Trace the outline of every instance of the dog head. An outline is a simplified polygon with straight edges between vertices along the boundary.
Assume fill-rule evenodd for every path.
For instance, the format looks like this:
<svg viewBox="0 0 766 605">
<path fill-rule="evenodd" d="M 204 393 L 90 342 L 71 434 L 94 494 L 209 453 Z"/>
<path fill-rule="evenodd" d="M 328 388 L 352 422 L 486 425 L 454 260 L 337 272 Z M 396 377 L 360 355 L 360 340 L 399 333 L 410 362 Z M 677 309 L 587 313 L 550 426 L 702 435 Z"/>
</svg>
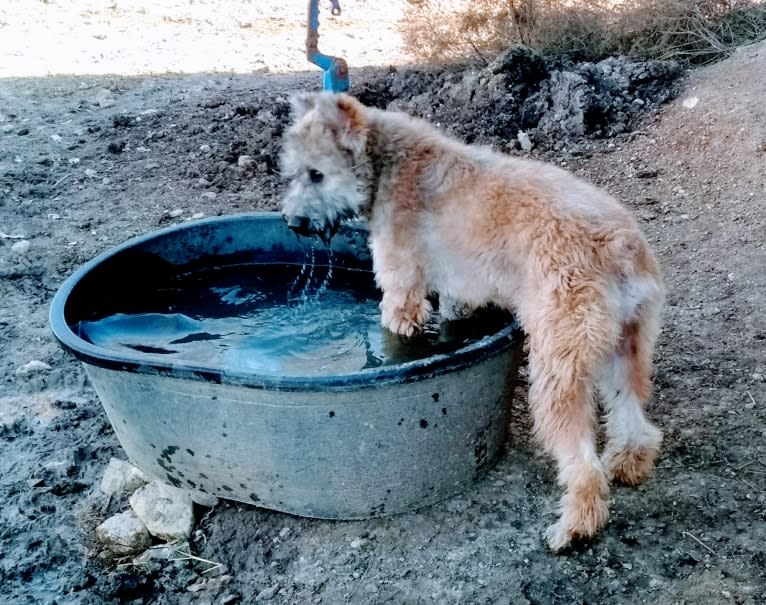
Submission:
<svg viewBox="0 0 766 605">
<path fill-rule="evenodd" d="M 283 201 L 283 215 L 289 227 L 299 235 L 317 234 L 326 242 L 335 234 L 342 220 L 359 216 L 368 202 L 368 187 L 363 169 L 368 129 L 365 107 L 347 94 L 313 93 L 297 96 L 292 99 L 293 123 L 284 136 L 281 158 L 282 172 L 289 182 Z"/>
</svg>

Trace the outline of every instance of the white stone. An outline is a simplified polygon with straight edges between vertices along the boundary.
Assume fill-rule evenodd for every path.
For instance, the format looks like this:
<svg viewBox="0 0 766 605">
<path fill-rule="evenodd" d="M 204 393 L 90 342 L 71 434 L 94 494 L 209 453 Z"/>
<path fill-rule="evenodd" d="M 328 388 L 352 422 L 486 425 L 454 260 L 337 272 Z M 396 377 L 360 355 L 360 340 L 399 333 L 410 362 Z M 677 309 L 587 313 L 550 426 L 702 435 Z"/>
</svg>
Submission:
<svg viewBox="0 0 766 605">
<path fill-rule="evenodd" d="M 249 155 L 239 155 L 237 162 L 238 167 L 243 169 L 252 167 L 255 163 L 253 157 Z"/>
<path fill-rule="evenodd" d="M 259 592 L 256 598 L 256 602 L 268 601 L 272 599 L 276 594 L 279 589 L 279 583 L 272 586 L 267 588 L 266 588 Z"/>
<path fill-rule="evenodd" d="M 685 108 L 690 109 L 695 108 L 699 101 L 699 98 L 695 96 L 685 98 L 682 102 L 682 104 Z"/>
<path fill-rule="evenodd" d="M 196 220 L 204 218 L 205 214 L 203 212 L 200 212 L 196 213 L 190 217 L 192 220 Z"/>
<path fill-rule="evenodd" d="M 194 523 L 193 502 L 189 493 L 185 491 L 158 481 L 153 481 L 138 489 L 130 498 L 130 504 L 137 517 L 144 523 L 151 534 L 155 537 L 169 541 L 189 539 Z"/>
<path fill-rule="evenodd" d="M 171 218 L 175 218 L 179 217 L 184 213 L 183 209 L 177 208 L 178 209 L 171 210 L 168 214 Z"/>
<path fill-rule="evenodd" d="M 51 366 L 43 361 L 37 360 L 33 360 L 18 368 L 15 373 L 19 376 L 26 376 L 35 373 L 51 370 Z"/>
<path fill-rule="evenodd" d="M 211 151 L 211 149 L 210 145 L 206 144 L 203 144 L 199 146 L 199 150 L 200 152 L 207 153 Z"/>
<path fill-rule="evenodd" d="M 89 169 L 85 169 L 84 173 L 86 177 L 90 178 L 94 178 L 97 176 L 97 172 L 95 170 L 88 168 Z"/>
<path fill-rule="evenodd" d="M 105 471 L 100 486 L 100 490 L 107 495 L 129 493 L 133 492 L 151 480 L 140 470 L 129 463 L 115 458 L 111 458 Z"/>
<path fill-rule="evenodd" d="M 533 144 L 529 136 L 526 132 L 520 130 L 517 134 L 517 137 L 519 141 L 520 145 L 523 150 L 528 152 L 532 150 Z"/>
<path fill-rule="evenodd" d="M 211 494 L 206 493 L 199 491 L 191 491 L 189 492 L 193 502 L 204 507 L 213 508 L 218 505 L 219 501 L 218 497 Z"/>
<path fill-rule="evenodd" d="M 108 89 L 102 89 L 95 95 L 95 102 L 102 108 L 112 107 L 115 103 L 113 93 Z"/>
<path fill-rule="evenodd" d="M 109 550 L 117 554 L 128 554 L 141 551 L 151 546 L 151 537 L 145 526 L 132 511 L 126 511 L 109 518 L 96 528 L 96 534 L 100 542 Z"/>
<path fill-rule="evenodd" d="M 213 192 L 205 192 L 200 196 L 206 199 L 210 199 L 211 200 L 216 199 L 217 195 L 217 193 Z"/>
<path fill-rule="evenodd" d="M 17 254 L 24 254 L 29 251 L 32 243 L 28 240 L 22 240 L 16 242 L 12 245 L 10 249 L 12 253 Z"/>
</svg>

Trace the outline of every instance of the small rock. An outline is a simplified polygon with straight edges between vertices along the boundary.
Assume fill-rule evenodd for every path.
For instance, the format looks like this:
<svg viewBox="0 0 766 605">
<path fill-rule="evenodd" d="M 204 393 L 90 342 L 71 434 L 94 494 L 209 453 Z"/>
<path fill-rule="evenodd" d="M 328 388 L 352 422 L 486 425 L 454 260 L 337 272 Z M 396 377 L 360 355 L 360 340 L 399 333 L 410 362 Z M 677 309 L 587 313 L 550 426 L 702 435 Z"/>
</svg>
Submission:
<svg viewBox="0 0 766 605">
<path fill-rule="evenodd" d="M 104 177 L 101 182 L 103 186 L 108 185 L 112 182 L 111 181 L 108 177 Z"/>
<path fill-rule="evenodd" d="M 33 360 L 18 368 L 15 372 L 17 376 L 27 376 L 32 374 L 51 370 L 51 366 L 43 361 L 37 360 Z"/>
<path fill-rule="evenodd" d="M 212 200 L 216 199 L 217 195 L 217 193 L 213 192 L 206 192 L 201 195 L 201 197 L 207 199 Z"/>
<path fill-rule="evenodd" d="M 111 458 L 105 471 L 100 486 L 100 490 L 107 495 L 129 493 L 133 492 L 150 481 L 150 478 L 146 476 L 143 472 L 129 463 L 115 458 Z"/>
<path fill-rule="evenodd" d="M 203 153 L 207 153 L 211 151 L 211 149 L 210 145 L 206 144 L 203 144 L 199 146 L 199 151 Z"/>
<path fill-rule="evenodd" d="M 48 212 L 47 217 L 49 220 L 59 220 L 61 217 L 61 215 L 57 213 L 49 213 Z"/>
<path fill-rule="evenodd" d="M 164 561 L 172 558 L 176 558 L 178 552 L 189 552 L 189 546 L 187 542 L 175 543 L 169 544 L 164 544 L 153 546 L 142 553 L 133 559 L 133 564 L 138 566 L 143 565 L 153 560 Z"/>
<path fill-rule="evenodd" d="M 69 159 L 68 161 L 70 165 L 76 165 L 80 163 L 80 158 L 74 157 Z"/>
<path fill-rule="evenodd" d="M 237 162 L 238 167 L 242 169 L 247 169 L 251 168 L 255 165 L 255 161 L 252 156 L 248 155 L 239 155 Z"/>
<path fill-rule="evenodd" d="M 291 533 L 291 529 L 288 527 L 284 527 L 280 530 L 279 535 L 280 538 L 284 538 L 287 536 Z"/>
<path fill-rule="evenodd" d="M 191 585 L 186 588 L 187 591 L 194 593 L 202 591 L 206 588 L 206 583 L 205 579 L 199 579 L 198 581 Z"/>
<path fill-rule="evenodd" d="M 63 139 L 62 138 L 60 135 L 56 134 L 53 134 L 49 137 L 55 142 L 59 142 Z"/>
<path fill-rule="evenodd" d="M 106 89 L 101 89 L 96 95 L 94 100 L 96 104 L 103 108 L 110 107 L 114 105 L 114 98 L 113 94 L 110 90 Z"/>
<path fill-rule="evenodd" d="M 361 538 L 356 538 L 352 540 L 350 544 L 351 548 L 356 549 L 361 548 L 359 547 L 363 546 L 366 542 L 367 541 Z"/>
<path fill-rule="evenodd" d="M 153 481 L 138 489 L 130 498 L 130 504 L 137 517 L 142 521 L 153 536 L 169 541 L 189 539 L 194 524 L 193 503 L 188 492 L 168 485 L 159 481 Z"/>
<path fill-rule="evenodd" d="M 29 128 L 21 128 L 17 133 L 17 135 L 22 136 L 28 135 L 30 131 Z"/>
<path fill-rule="evenodd" d="M 11 132 L 14 128 L 15 127 L 11 124 L 5 124 L 0 129 L 2 132 L 7 133 Z"/>
<path fill-rule="evenodd" d="M 219 95 L 215 95 L 205 100 L 203 104 L 205 108 L 216 108 L 226 104 L 227 100 L 225 96 Z"/>
<path fill-rule="evenodd" d="M 189 218 L 192 220 L 198 220 L 204 218 L 205 214 L 203 212 L 200 212 L 196 213 Z"/>
<path fill-rule="evenodd" d="M 147 548 L 151 545 L 151 537 L 145 526 L 132 511 L 126 511 L 109 518 L 96 528 L 96 534 L 100 542 L 109 550 L 116 554 L 128 554 L 138 552 Z"/>
<path fill-rule="evenodd" d="M 758 372 L 754 372 L 752 375 L 753 380 L 760 382 L 764 382 L 764 376 L 763 374 Z"/>
<path fill-rule="evenodd" d="M 97 172 L 95 170 L 88 168 L 89 169 L 85 169 L 84 173 L 86 177 L 90 178 L 94 178 L 97 176 Z"/>
<path fill-rule="evenodd" d="M 24 254 L 28 252 L 31 246 L 31 242 L 28 240 L 22 240 L 16 242 L 11 246 L 10 251 L 15 254 Z"/>
<path fill-rule="evenodd" d="M 256 597 L 256 602 L 271 600 L 276 594 L 279 589 L 279 585 L 276 584 L 259 592 Z"/>
<path fill-rule="evenodd" d="M 684 108 L 690 109 L 694 108 L 698 103 L 699 102 L 699 98 L 695 96 L 691 96 L 693 97 L 688 97 L 682 101 L 682 104 Z"/>
<path fill-rule="evenodd" d="M 199 491 L 189 491 L 190 495 L 194 503 L 208 508 L 213 508 L 219 504 L 219 500 L 216 496 Z"/>
<path fill-rule="evenodd" d="M 184 214 L 184 210 L 182 209 L 178 208 L 172 210 L 168 212 L 168 216 L 172 218 L 177 218 Z"/>
<path fill-rule="evenodd" d="M 519 130 L 517 136 L 518 140 L 521 147 L 524 151 L 528 152 L 532 150 L 533 144 L 529 136 L 526 132 Z"/>
</svg>

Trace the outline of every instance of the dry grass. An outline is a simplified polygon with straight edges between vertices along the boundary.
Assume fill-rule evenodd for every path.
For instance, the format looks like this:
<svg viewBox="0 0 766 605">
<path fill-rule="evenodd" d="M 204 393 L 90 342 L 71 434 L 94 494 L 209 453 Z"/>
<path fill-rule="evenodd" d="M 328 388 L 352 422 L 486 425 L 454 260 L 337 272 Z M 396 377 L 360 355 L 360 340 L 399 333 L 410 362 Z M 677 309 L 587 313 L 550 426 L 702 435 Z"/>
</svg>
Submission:
<svg viewBox="0 0 766 605">
<path fill-rule="evenodd" d="M 434 62 L 445 62 L 473 55 L 485 60 L 513 44 L 528 45 L 544 53 L 569 53 L 585 59 L 597 59 L 610 54 L 620 54 L 648 58 L 675 59 L 698 64 L 720 59 L 737 46 L 766 38 L 766 0 L 411 0 L 401 23 L 402 36 L 407 50 L 419 59 Z"/>
</svg>

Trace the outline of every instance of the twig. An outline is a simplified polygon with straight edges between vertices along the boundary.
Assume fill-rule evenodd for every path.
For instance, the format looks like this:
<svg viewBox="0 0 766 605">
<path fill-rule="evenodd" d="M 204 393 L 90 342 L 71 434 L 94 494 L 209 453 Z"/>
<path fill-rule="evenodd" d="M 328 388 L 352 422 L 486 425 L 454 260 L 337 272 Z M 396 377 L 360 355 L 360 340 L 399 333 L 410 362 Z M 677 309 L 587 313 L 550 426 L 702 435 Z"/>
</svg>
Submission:
<svg viewBox="0 0 766 605">
<path fill-rule="evenodd" d="M 755 399 L 754 400 L 753 396 L 749 390 L 746 391 L 747 394 L 750 398 L 753 405 L 753 406 L 757 406 Z"/>
<path fill-rule="evenodd" d="M 71 173 L 67 173 L 67 174 L 60 178 L 53 186 L 54 188 L 60 184 L 65 180 L 71 176 Z"/>
<path fill-rule="evenodd" d="M 741 481 L 754 490 L 758 492 L 763 493 L 766 491 L 743 479 L 739 479 Z"/>
<path fill-rule="evenodd" d="M 734 468 L 735 471 L 738 471 L 749 466 L 754 463 L 756 462 L 754 461 L 756 460 L 752 459 Z"/>
<path fill-rule="evenodd" d="M 715 556 L 718 557 L 718 553 L 704 543 L 695 536 L 689 532 L 683 530 L 682 535 L 690 538 L 697 542 L 700 545 L 706 549 Z"/>
<path fill-rule="evenodd" d="M 223 564 L 196 556 L 179 548 L 175 548 L 174 551 L 176 555 L 180 555 L 182 556 L 168 560 L 173 562 L 182 561 L 192 561 L 204 563 L 212 566 L 200 573 L 205 574 L 219 568 L 223 568 Z"/>
</svg>

